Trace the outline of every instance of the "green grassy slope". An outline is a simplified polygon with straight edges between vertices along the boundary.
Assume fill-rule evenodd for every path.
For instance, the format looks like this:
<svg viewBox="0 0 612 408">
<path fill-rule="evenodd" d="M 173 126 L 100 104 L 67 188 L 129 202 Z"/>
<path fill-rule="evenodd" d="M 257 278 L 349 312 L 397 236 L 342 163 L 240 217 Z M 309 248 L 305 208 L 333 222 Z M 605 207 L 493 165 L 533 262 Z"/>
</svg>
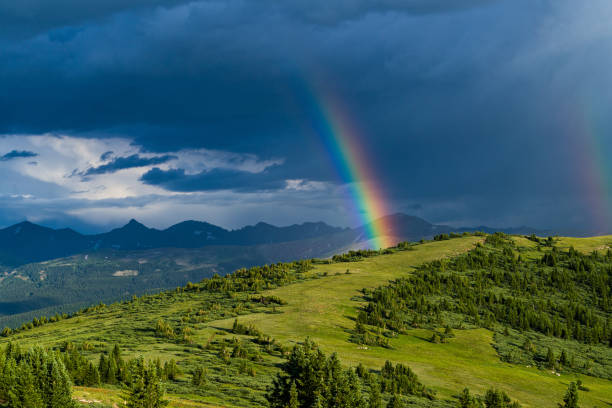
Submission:
<svg viewBox="0 0 612 408">
<path fill-rule="evenodd" d="M 327 352 L 337 352 L 345 365 L 362 364 L 378 370 L 386 360 L 408 364 L 419 376 L 422 382 L 437 391 L 440 398 L 450 398 L 466 386 L 480 394 L 490 387 L 500 388 L 527 407 L 555 407 L 562 397 L 569 382 L 581 378 L 591 391 L 581 393 L 581 406 L 586 407 L 606 407 L 612 404 L 612 381 L 574 374 L 557 376 L 550 371 L 502 362 L 493 346 L 493 332 L 485 329 L 455 330 L 456 337 L 446 344 L 430 343 L 431 330 L 415 329 L 390 340 L 392 348 L 364 347 L 348 341 L 358 310 L 363 301 L 359 295 L 362 288 L 373 288 L 410 273 L 416 267 L 424 262 L 465 253 L 483 239 L 479 237 L 466 237 L 418 245 L 412 250 L 369 258 L 358 262 L 318 265 L 296 283 L 260 293 L 279 297 L 288 303 L 282 306 L 260 305 L 249 301 L 246 294 L 228 295 L 197 292 L 172 293 L 162 296 L 148 298 L 138 304 L 115 305 L 69 319 L 28 330 L 0 340 L 0 344 L 13 340 L 25 345 L 44 345 L 48 347 L 60 347 L 66 339 L 76 344 L 91 343 L 95 349 L 88 354 L 94 359 L 111 344 L 120 343 L 128 356 L 142 355 L 146 358 L 176 359 L 184 373 L 197 365 L 209 366 L 209 383 L 202 389 L 193 389 L 188 383 L 189 375 L 184 375 L 168 387 L 173 407 L 210 406 L 259 406 L 264 404 L 263 394 L 282 359 L 279 353 L 261 353 L 259 361 L 247 362 L 256 372 L 249 375 L 242 371 L 239 360 L 224 364 L 218 357 L 220 350 L 247 336 L 232 335 L 229 331 L 237 315 L 240 323 L 252 324 L 284 345 L 291 345 L 309 336 Z M 193 330 L 191 345 L 155 336 L 154 328 L 159 317 L 178 328 L 188 326 Z M 612 242 L 612 236 L 583 239 L 560 239 L 557 246 L 572 245 L 582 251 L 603 249 Z M 79 398 L 89 401 L 118 402 L 118 390 L 111 388 L 94 389 L 80 388 L 76 393 Z M 531 249 L 523 256 L 537 256 L 536 244 L 524 238 L 516 238 L 517 244 Z M 199 309 L 205 311 L 200 319 L 195 318 Z"/>
<path fill-rule="evenodd" d="M 456 331 L 457 338 L 447 344 L 435 344 L 428 342 L 432 331 L 422 330 L 412 330 L 407 334 L 391 340 L 392 350 L 376 347 L 365 350 L 347 341 L 348 331 L 353 329 L 359 301 L 352 300 L 362 288 L 373 288 L 409 272 L 412 267 L 440 256 L 450 256 L 470 249 L 478 238 L 463 238 L 455 240 L 429 243 L 418 247 L 416 251 L 403 252 L 364 260 L 358 263 L 325 265 L 318 268 L 332 275 L 325 279 L 279 288 L 270 292 L 290 302 L 282 314 L 270 316 L 256 314 L 244 317 L 240 320 L 255 325 L 276 338 L 289 342 L 309 336 L 328 351 L 337 351 L 346 364 L 355 365 L 360 362 L 371 368 L 378 368 L 387 360 L 406 363 L 415 370 L 424 383 L 436 388 L 443 397 L 457 394 L 466 384 L 481 393 L 491 386 L 501 388 L 525 405 L 536 407 L 554 407 L 561 400 L 569 382 L 577 377 L 558 377 L 552 373 L 501 362 L 492 346 L 493 334 L 489 330 L 481 329 Z M 582 380 L 593 390 L 582 397 L 587 406 L 605 406 L 612 402 L 612 382 L 604 380 L 590 378 Z M 583 250 L 591 250 L 601 246 L 602 238 L 577 240 Z M 210 323 L 221 327 L 228 327 L 230 320 Z M 348 267 L 350 274 L 344 274 Z"/>
</svg>

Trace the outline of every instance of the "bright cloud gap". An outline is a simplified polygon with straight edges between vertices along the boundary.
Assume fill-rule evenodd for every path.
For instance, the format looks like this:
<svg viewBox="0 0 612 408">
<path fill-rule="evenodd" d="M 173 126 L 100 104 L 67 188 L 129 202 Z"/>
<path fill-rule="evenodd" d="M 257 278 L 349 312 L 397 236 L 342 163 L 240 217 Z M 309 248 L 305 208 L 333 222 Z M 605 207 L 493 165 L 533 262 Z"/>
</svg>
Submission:
<svg viewBox="0 0 612 408">
<path fill-rule="evenodd" d="M 85 138 L 65 135 L 44 134 L 40 135 L 0 135 L 0 169 L 7 177 L 0 181 L 0 202 L 6 210 L 1 224 L 5 225 L 23 219 L 44 223 L 46 219 L 75 226 L 85 223 L 84 231 L 118 225 L 133 216 L 156 227 L 162 227 L 186 219 L 208 219 L 227 227 L 238 227 L 249 222 L 251 217 L 236 216 L 236 213 L 259 213 L 261 219 L 277 220 L 280 213 L 289 223 L 292 214 L 280 211 L 273 215 L 264 206 L 274 201 L 278 205 L 289 202 L 302 207 L 303 221 L 317 219 L 318 205 L 313 206 L 304 194 L 323 194 L 317 198 L 326 203 L 333 201 L 332 209 L 342 206 L 342 189 L 328 182 L 284 177 L 282 170 L 284 159 L 263 159 L 253 154 L 204 149 L 185 149 L 169 152 L 151 153 L 128 138 Z M 331 198 L 322 193 L 335 191 Z M 338 220 L 329 213 L 327 220 Z"/>
</svg>

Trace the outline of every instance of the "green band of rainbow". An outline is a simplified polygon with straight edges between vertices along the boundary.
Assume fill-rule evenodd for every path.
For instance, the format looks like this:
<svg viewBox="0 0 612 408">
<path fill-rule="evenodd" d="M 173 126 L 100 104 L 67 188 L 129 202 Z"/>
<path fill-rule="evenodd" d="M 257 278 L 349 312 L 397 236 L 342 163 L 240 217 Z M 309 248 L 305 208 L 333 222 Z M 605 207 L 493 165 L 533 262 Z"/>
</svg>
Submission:
<svg viewBox="0 0 612 408">
<path fill-rule="evenodd" d="M 346 111 L 339 102 L 328 93 L 320 91 L 315 92 L 307 90 L 309 113 L 316 132 L 321 138 L 342 180 L 348 186 L 352 202 L 359 220 L 364 227 L 372 247 L 376 249 L 389 247 L 393 245 L 393 227 L 385 216 L 389 215 L 380 182 L 368 160 L 356 129 Z"/>
<path fill-rule="evenodd" d="M 612 170 L 609 159 L 605 156 L 605 152 L 609 152 L 612 145 L 606 137 L 605 126 L 608 116 L 608 107 L 596 109 L 591 100 L 595 98 L 584 95 L 577 108 L 572 106 L 569 110 L 570 130 L 574 136 L 573 156 L 576 160 L 576 166 L 582 186 L 582 199 L 587 205 L 591 224 L 589 227 L 598 234 L 608 234 L 612 225 Z"/>
</svg>

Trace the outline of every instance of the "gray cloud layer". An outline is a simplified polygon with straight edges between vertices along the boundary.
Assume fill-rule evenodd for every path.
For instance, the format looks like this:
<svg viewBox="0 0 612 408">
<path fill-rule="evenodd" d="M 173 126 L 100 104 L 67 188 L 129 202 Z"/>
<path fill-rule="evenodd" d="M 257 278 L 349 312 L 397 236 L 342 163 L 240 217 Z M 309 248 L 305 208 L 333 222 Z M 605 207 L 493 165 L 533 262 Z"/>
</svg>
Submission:
<svg viewBox="0 0 612 408">
<path fill-rule="evenodd" d="M 22 1 L 0 0 L 0 37 L 21 38 L 35 35 L 46 31 L 64 27 L 83 27 L 120 13 L 132 13 L 148 9 L 159 9 L 166 10 L 181 4 L 190 3 L 190 0 L 91 0 L 86 2 L 78 0 L 56 0 L 52 2 L 44 0 L 32 0 Z M 245 0 L 240 2 L 242 7 L 261 13 L 280 13 L 315 23 L 334 24 L 344 21 L 359 18 L 371 13 L 381 13 L 396 12 L 414 14 L 447 12 L 454 10 L 460 10 L 494 2 L 495 0 L 384 0 L 374 2 L 365 0 L 342 0 L 331 3 L 324 0 L 287 0 L 282 2 Z M 214 8 L 226 7 L 223 1 L 204 1 Z"/>
<path fill-rule="evenodd" d="M 308 92 L 316 86 L 336 95 L 361 135 L 358 139 L 380 176 L 394 210 L 415 212 L 436 222 L 514 224 L 602 231 L 612 227 L 609 203 L 612 170 L 603 158 L 612 155 L 612 120 L 609 116 L 611 78 L 612 6 L 606 0 L 595 0 L 586 4 L 563 0 L 440 1 L 430 0 L 256 2 L 244 0 L 211 1 L 97 2 L 85 3 L 62 0 L 50 12 L 44 1 L 0 3 L 0 93 L 0 133 L 41 133 L 58 131 L 88 137 L 125 136 L 160 156 L 185 148 L 204 148 L 253 153 L 262 158 L 284 157 L 284 164 L 261 174 L 225 171 L 189 172 L 178 167 L 149 170 L 141 181 L 170 191 L 191 192 L 223 189 L 260 192 L 281 189 L 287 178 L 342 183 L 320 133 Z M 113 171 L 128 163 L 109 163 L 91 172 Z"/>
<path fill-rule="evenodd" d="M 21 158 L 30 158 L 35 157 L 38 155 L 36 153 L 29 151 L 23 151 L 13 150 L 1 156 L 0 157 L 0 161 L 6 161 Z"/>
<path fill-rule="evenodd" d="M 229 190 L 243 192 L 248 192 L 283 189 L 286 185 L 285 176 L 277 171 L 273 168 L 269 168 L 262 172 L 256 173 L 235 170 L 215 169 L 191 175 L 185 173 L 184 169 L 173 169 L 164 171 L 158 168 L 153 168 L 142 176 L 141 180 L 147 184 L 160 186 L 171 191 L 187 192 L 206 191 Z"/>
<path fill-rule="evenodd" d="M 125 157 L 118 157 L 103 165 L 97 167 L 93 167 L 88 169 L 81 174 L 84 176 L 89 176 L 109 173 L 113 173 L 120 170 L 134 168 L 143 167 L 165 163 L 176 158 L 176 156 L 170 155 L 165 155 L 147 158 L 136 154 Z M 107 153 L 112 153 L 108 152 L 102 155 L 102 158 L 109 157 Z"/>
</svg>

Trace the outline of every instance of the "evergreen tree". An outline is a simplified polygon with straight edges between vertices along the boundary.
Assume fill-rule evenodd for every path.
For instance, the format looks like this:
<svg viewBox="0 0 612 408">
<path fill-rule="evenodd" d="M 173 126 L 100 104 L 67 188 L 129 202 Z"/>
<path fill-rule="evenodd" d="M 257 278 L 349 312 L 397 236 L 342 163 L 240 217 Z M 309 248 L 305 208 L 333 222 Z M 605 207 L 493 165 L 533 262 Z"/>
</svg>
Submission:
<svg viewBox="0 0 612 408">
<path fill-rule="evenodd" d="M 357 375 L 361 378 L 366 378 L 369 373 L 368 371 L 362 363 L 360 362 L 358 366 L 357 366 L 355 370 Z"/>
<path fill-rule="evenodd" d="M 324 408 L 325 406 L 325 402 L 323 398 L 320 393 L 317 393 L 315 396 L 313 403 L 311 408 Z"/>
<path fill-rule="evenodd" d="M 478 408 L 481 406 L 480 401 L 471 395 L 468 388 L 465 388 L 462 392 L 459 398 L 458 407 L 459 408 Z"/>
<path fill-rule="evenodd" d="M 297 389 L 295 382 L 296 381 L 292 381 L 289 393 L 289 402 L 287 406 L 287 408 L 299 408 L 298 394 Z"/>
<path fill-rule="evenodd" d="M 201 386 L 205 384 L 206 382 L 206 371 L 203 367 L 198 367 L 193 371 L 192 376 L 192 385 L 197 386 Z"/>
<path fill-rule="evenodd" d="M 9 393 L 16 380 L 17 370 L 17 364 L 15 360 L 11 357 L 6 357 L 0 353 L 0 399 L 5 400 L 5 401 L 9 400 Z"/>
<path fill-rule="evenodd" d="M 116 343 L 111 352 L 109 357 L 110 361 L 114 363 L 113 366 L 115 373 L 115 377 L 117 382 L 124 381 L 126 380 L 126 371 L 125 362 L 123 361 L 122 354 L 120 347 Z"/>
<path fill-rule="evenodd" d="M 390 399 L 386 407 L 387 408 L 401 408 L 404 406 L 403 405 L 399 398 L 397 394 L 393 394 Z"/>
<path fill-rule="evenodd" d="M 177 377 L 179 373 L 179 370 L 177 365 L 174 359 L 172 359 L 168 361 L 164 364 L 163 374 L 164 372 L 164 378 L 174 381 Z"/>
<path fill-rule="evenodd" d="M 94 363 L 89 362 L 87 365 L 86 372 L 84 380 L 84 385 L 89 386 L 95 386 L 100 385 L 101 381 L 100 374 L 98 370 L 93 364 Z"/>
<path fill-rule="evenodd" d="M 549 347 L 547 351 L 546 362 L 549 368 L 554 368 L 555 363 L 555 359 L 554 354 L 551 348 Z"/>
<path fill-rule="evenodd" d="M 512 402 L 511 400 L 505 392 L 499 390 L 489 389 L 486 393 L 484 398 L 485 406 L 487 408 L 520 408 L 520 404 L 517 402 Z"/>
<path fill-rule="evenodd" d="M 8 393 L 11 408 L 46 408 L 40 390 L 37 388 L 32 370 L 28 363 L 24 360 L 22 360 L 17 367 L 15 374 L 15 381 Z"/>
<path fill-rule="evenodd" d="M 523 344 L 522 348 L 526 351 L 531 352 L 535 351 L 535 347 L 529 338 L 526 338 L 524 343 Z"/>
<path fill-rule="evenodd" d="M 101 382 L 108 383 L 109 383 L 108 375 L 109 365 L 109 364 L 108 360 L 104 354 L 103 352 L 100 356 L 98 366 L 98 371 L 100 375 Z"/>
<path fill-rule="evenodd" d="M 106 375 L 106 382 L 110 384 L 116 384 L 117 382 L 118 367 L 115 359 L 111 358 L 109 358 L 108 363 L 108 367 Z"/>
<path fill-rule="evenodd" d="M 59 359 L 54 356 L 50 356 L 48 359 L 48 365 L 47 372 L 50 372 L 50 378 L 47 380 L 48 384 L 49 395 L 44 397 L 48 408 L 63 408 L 74 407 L 75 403 L 72 399 L 72 385 L 71 380 L 64 366 Z"/>
<path fill-rule="evenodd" d="M 163 399 L 164 391 L 159 378 L 157 375 L 157 370 L 154 364 L 147 365 L 142 357 L 135 362 L 131 368 L 131 374 L 132 380 L 130 386 L 124 390 L 124 397 L 125 401 L 124 408 L 161 408 L 167 406 L 169 401 Z"/>
<path fill-rule="evenodd" d="M 510 400 L 504 392 L 497 390 L 490 389 L 486 392 L 484 400 L 486 408 L 505 408 L 510 401 Z"/>
<path fill-rule="evenodd" d="M 379 386 L 378 382 L 373 381 L 370 385 L 370 392 L 368 402 L 368 408 L 382 408 L 382 401 L 380 389 L 380 384 Z"/>
<path fill-rule="evenodd" d="M 115 344 L 110 354 L 110 358 L 115 360 L 118 366 L 123 366 L 122 352 L 121 351 L 120 347 L 116 344 Z"/>
<path fill-rule="evenodd" d="M 575 382 L 571 382 L 563 400 L 563 404 L 559 404 L 559 408 L 579 408 L 578 403 L 578 390 Z"/>
</svg>

